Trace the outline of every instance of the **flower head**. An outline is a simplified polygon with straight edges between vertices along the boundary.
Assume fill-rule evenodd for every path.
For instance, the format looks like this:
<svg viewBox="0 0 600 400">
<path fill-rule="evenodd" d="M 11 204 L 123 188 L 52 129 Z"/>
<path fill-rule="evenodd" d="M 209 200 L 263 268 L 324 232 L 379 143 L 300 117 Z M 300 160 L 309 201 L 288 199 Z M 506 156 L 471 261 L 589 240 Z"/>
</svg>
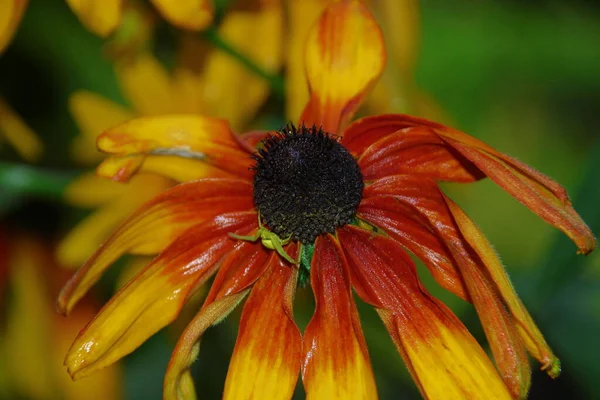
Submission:
<svg viewBox="0 0 600 400">
<path fill-rule="evenodd" d="M 289 125 L 276 133 L 235 136 L 224 121 L 199 116 L 177 115 L 140 118 L 106 131 L 98 140 L 99 148 L 114 155 L 99 166 L 99 172 L 118 180 L 127 180 L 148 163 L 159 163 L 166 153 L 173 163 L 207 172 L 204 178 L 178 185 L 154 198 L 132 215 L 75 275 L 59 296 L 58 307 L 66 314 L 112 262 L 125 253 L 158 254 L 154 260 L 118 292 L 75 341 L 65 361 L 73 377 L 85 376 L 130 352 L 176 317 L 186 300 L 215 274 L 214 282 L 202 308 L 184 332 L 175 349 L 165 376 L 165 399 L 193 398 L 195 392 L 188 366 L 197 358 L 202 333 L 230 313 L 247 296 L 224 390 L 224 398 L 291 398 L 299 371 L 309 398 L 377 398 L 376 388 L 352 290 L 377 310 L 417 385 L 425 398 L 523 398 L 531 384 L 528 351 L 552 377 L 559 373 L 559 363 L 513 289 L 495 252 L 477 227 L 438 186 L 438 181 L 471 183 L 487 176 L 541 217 L 567 234 L 584 254 L 595 248 L 595 238 L 573 209 L 563 188 L 542 174 L 459 131 L 422 119 L 405 115 L 377 115 L 348 123 L 383 69 L 386 57 L 381 31 L 361 1 L 345 0 L 331 3 L 308 33 L 304 61 L 311 95 L 298 125 Z M 457 317 L 442 303 L 430 295 L 419 281 L 409 251 L 422 260 L 442 287 L 475 305 L 491 347 L 496 367 Z M 303 334 L 296 328 L 291 307 L 300 274 L 308 274 L 316 303 L 314 315 Z"/>
</svg>

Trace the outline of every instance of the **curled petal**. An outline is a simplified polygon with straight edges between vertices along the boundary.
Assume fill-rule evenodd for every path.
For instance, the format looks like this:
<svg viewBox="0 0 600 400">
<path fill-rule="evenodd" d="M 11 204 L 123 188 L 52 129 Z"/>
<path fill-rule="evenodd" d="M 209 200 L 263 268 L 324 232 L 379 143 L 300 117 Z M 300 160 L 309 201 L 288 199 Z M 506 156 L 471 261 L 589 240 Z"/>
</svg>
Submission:
<svg viewBox="0 0 600 400">
<path fill-rule="evenodd" d="M 445 143 L 450 151 L 455 150 L 470 162 L 469 167 L 473 165 L 502 188 L 543 219 L 565 233 L 578 247 L 580 253 L 586 254 L 594 249 L 596 241 L 590 230 L 573 208 L 565 189 L 556 182 L 525 164 L 495 150 L 484 143 L 461 132 L 424 119 L 400 114 L 392 114 L 365 118 L 353 124 L 346 130 L 342 144 L 354 154 L 360 155 L 370 146 L 390 135 L 400 131 L 409 132 L 415 127 L 428 130 Z"/>
<path fill-rule="evenodd" d="M 302 337 L 293 320 L 292 303 L 297 283 L 297 269 L 274 254 L 266 272 L 255 285 L 244 307 L 240 323 L 239 333 L 230 363 L 224 390 L 224 399 L 291 399 L 300 368 L 301 359 Z M 290 245 L 287 250 L 293 255 L 298 249 Z"/>
<path fill-rule="evenodd" d="M 440 302 L 430 296 L 420 284 L 411 260 L 398 243 L 388 238 L 355 227 L 347 226 L 337 230 L 350 268 L 352 283 L 360 297 L 377 308 L 399 352 L 404 359 L 416 383 L 425 398 L 461 399 L 466 398 L 497 399 L 510 399 L 510 394 L 486 354 L 455 315 Z"/>
<path fill-rule="evenodd" d="M 102 37 L 106 37 L 114 31 L 121 21 L 122 9 L 122 0 L 108 0 L 104 1 L 94 0 L 67 0 L 67 3 L 83 24 L 88 29 L 94 33 Z"/>
<path fill-rule="evenodd" d="M 202 309 L 186 328 L 178 342 L 168 365 L 165 377 L 163 396 L 164 400 L 192 400 L 196 398 L 194 385 L 189 368 L 198 356 L 201 336 L 211 326 L 216 324 L 221 321 L 240 303 L 250 290 L 246 289 L 239 293 L 220 298 Z"/>
<path fill-rule="evenodd" d="M 325 131 L 338 134 L 352 117 L 367 92 L 383 70 L 386 58 L 385 48 L 381 31 L 364 4 L 357 0 L 344 0 L 331 3 L 308 34 L 305 51 L 305 66 L 310 93 L 310 99 L 303 112 L 301 119 L 304 124 L 322 126 Z"/>
<path fill-rule="evenodd" d="M 71 375 L 75 378 L 82 377 L 114 362 L 135 349 L 150 336 L 174 320 L 187 300 L 216 270 L 222 257 L 232 249 L 234 243 L 228 236 L 229 232 L 247 233 L 256 226 L 256 213 L 224 214 L 199 226 L 190 228 L 169 246 L 112 298 L 76 339 L 68 353 L 65 362 Z"/>
<path fill-rule="evenodd" d="M 346 261 L 339 245 L 331 235 L 319 237 L 316 242 L 311 269 L 311 281 L 316 303 L 315 312 L 304 333 L 304 345 L 303 380 L 308 399 L 377 399 L 377 391 L 365 341 L 351 290 Z"/>
<path fill-rule="evenodd" d="M 180 0 L 176 1 L 168 0 L 151 0 L 154 5 L 167 21 L 181 28 L 193 30 L 200 30 L 209 26 L 213 19 L 213 7 L 212 0 Z"/>
<path fill-rule="evenodd" d="M 223 120 L 193 115 L 170 115 L 172 116 L 140 117 L 108 130 L 98 137 L 97 145 L 100 150 L 115 155 L 102 163 L 97 170 L 98 174 L 119 181 L 127 181 L 143 164 L 146 156 L 175 156 L 202 161 L 238 176 L 250 178 L 252 174 L 249 169 L 252 161 L 246 149 L 239 144 L 227 122 Z"/>
<path fill-rule="evenodd" d="M 29 0 L 8 0 L 0 2 L 0 54 L 12 39 L 16 30 L 19 25 Z"/>
<path fill-rule="evenodd" d="M 552 377 L 557 377 L 560 372 L 560 362 L 552 352 L 535 323 L 518 297 L 501 262 L 493 248 L 479 229 L 451 199 L 445 197 L 446 202 L 453 217 L 464 239 L 477 255 L 485 268 L 484 272 L 469 263 L 470 257 L 466 256 L 468 250 L 458 244 L 452 246 L 453 251 L 457 254 L 457 259 L 467 263 L 464 274 L 465 279 L 481 281 L 485 273 L 497 288 L 499 293 L 511 312 L 517 324 L 516 326 L 529 352 L 542 364 L 542 368 Z"/>
<path fill-rule="evenodd" d="M 68 313 L 78 301 L 100 277 L 107 268 L 121 256 L 129 252 L 140 254 L 155 254 L 161 251 L 187 229 L 204 222 L 220 214 L 253 209 L 253 204 L 250 185 L 244 181 L 234 180 L 207 179 L 179 185 L 162 193 L 144 205 L 125 222 L 70 280 L 62 290 L 58 300 L 58 308 L 63 313 Z"/>
</svg>

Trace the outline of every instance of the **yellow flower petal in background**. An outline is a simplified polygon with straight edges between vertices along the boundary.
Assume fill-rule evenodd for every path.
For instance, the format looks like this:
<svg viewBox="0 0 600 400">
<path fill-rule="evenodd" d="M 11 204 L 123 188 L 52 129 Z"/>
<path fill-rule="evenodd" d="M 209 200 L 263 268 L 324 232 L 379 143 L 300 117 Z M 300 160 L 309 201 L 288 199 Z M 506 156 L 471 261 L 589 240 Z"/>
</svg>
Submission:
<svg viewBox="0 0 600 400">
<path fill-rule="evenodd" d="M 22 18 L 28 3 L 28 0 L 2 0 L 0 3 L 0 55 L 12 39 L 15 32 Z"/>
<path fill-rule="evenodd" d="M 26 123 L 14 111 L 1 97 L 0 100 L 0 141 L 3 137 L 15 148 L 22 157 L 28 161 L 33 162 L 38 160 L 42 153 L 42 144 L 39 140 L 36 135 Z"/>
<path fill-rule="evenodd" d="M 310 31 L 307 39 L 305 51 L 305 65 L 310 95 L 310 99 L 303 112 L 301 120 L 308 125 L 322 126 L 325 131 L 337 134 L 347 123 L 359 106 L 363 98 L 383 70 L 387 58 L 381 30 L 365 6 L 359 0 L 342 0 L 329 6 Z"/>
<path fill-rule="evenodd" d="M 164 17 L 171 23 L 181 28 L 193 30 L 199 30 L 205 28 L 212 22 L 213 16 L 213 7 L 212 0 L 151 0 L 154 5 Z"/>
<path fill-rule="evenodd" d="M 121 20 L 122 0 L 66 0 L 68 4 L 86 28 L 90 30 L 101 37 L 105 37 L 112 33 L 117 27 Z"/>
<path fill-rule="evenodd" d="M 99 161 L 105 157 L 102 153 L 97 150 L 95 145 L 96 141 L 96 137 L 108 128 L 119 124 L 133 118 L 135 114 L 122 106 L 100 95 L 87 91 L 81 90 L 72 94 L 69 98 L 69 108 L 72 115 L 80 130 L 81 134 L 74 139 L 73 147 L 71 152 L 74 159 L 79 162 L 84 163 L 90 163 Z"/>
</svg>

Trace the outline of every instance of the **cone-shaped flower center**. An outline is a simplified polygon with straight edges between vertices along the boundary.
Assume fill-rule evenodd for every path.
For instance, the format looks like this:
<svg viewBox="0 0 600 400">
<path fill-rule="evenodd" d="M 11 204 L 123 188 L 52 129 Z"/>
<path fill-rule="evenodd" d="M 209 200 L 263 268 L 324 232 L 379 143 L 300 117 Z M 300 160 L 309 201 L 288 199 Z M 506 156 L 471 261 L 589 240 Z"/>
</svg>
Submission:
<svg viewBox="0 0 600 400">
<path fill-rule="evenodd" d="M 362 196 L 364 186 L 360 170 L 353 156 L 331 135 L 314 126 L 310 128 L 303 126 L 297 128 L 291 124 L 263 141 L 263 146 L 255 156 L 254 201 L 261 216 L 271 230 L 283 239 L 290 237 L 305 244 L 312 244 L 318 235 L 328 232 L 334 232 L 336 228 L 349 223 L 355 215 Z"/>
</svg>

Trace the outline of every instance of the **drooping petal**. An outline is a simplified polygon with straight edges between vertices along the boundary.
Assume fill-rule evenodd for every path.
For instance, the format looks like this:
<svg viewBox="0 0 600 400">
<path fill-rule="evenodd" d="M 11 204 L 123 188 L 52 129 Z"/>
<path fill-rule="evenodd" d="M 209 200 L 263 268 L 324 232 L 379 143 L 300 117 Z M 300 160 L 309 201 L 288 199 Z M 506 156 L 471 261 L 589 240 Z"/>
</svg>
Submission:
<svg viewBox="0 0 600 400">
<path fill-rule="evenodd" d="M 230 363 L 224 390 L 224 399 L 290 399 L 295 387 L 301 363 L 302 337 L 293 320 L 292 303 L 297 283 L 297 268 L 284 261 L 281 257 L 274 255 L 266 272 L 255 285 L 244 307 L 240 323 L 239 333 Z M 293 244 L 285 249 L 294 256 L 298 250 Z"/>
<path fill-rule="evenodd" d="M 102 37 L 106 37 L 114 31 L 121 21 L 122 7 L 122 0 L 107 0 L 103 1 L 97 0 L 67 0 L 67 3 L 80 20 L 85 27 L 94 33 Z"/>
<path fill-rule="evenodd" d="M 62 239 L 57 248 L 57 257 L 60 264 L 65 267 L 74 268 L 81 266 L 110 236 L 117 227 L 130 215 L 145 203 L 167 189 L 173 186 L 173 182 L 160 176 L 145 174 L 139 174 L 126 184 L 122 184 L 92 175 L 84 175 L 70 184 L 65 193 L 65 197 L 68 202 L 82 207 L 98 207 L 94 212 L 80 222 Z"/>
<path fill-rule="evenodd" d="M 138 254 L 155 254 L 161 251 L 190 227 L 200 224 L 220 214 L 253 209 L 251 185 L 241 180 L 206 179 L 186 184 L 182 184 L 162 193 L 144 205 L 125 222 L 121 226 L 72 278 L 64 288 L 58 300 L 58 307 L 61 312 L 68 313 L 76 303 L 100 277 L 107 268 L 122 255 L 130 252 Z"/>
<path fill-rule="evenodd" d="M 400 245 L 388 238 L 351 226 L 338 229 L 338 235 L 349 264 L 352 284 L 361 298 L 376 307 L 416 383 L 425 398 L 466 399 L 510 399 L 510 394 L 486 354 L 455 315 L 440 302 L 430 296 L 420 284 L 413 263 Z"/>
<path fill-rule="evenodd" d="M 195 30 L 200 30 L 209 26 L 213 19 L 213 7 L 212 0 L 180 0 L 176 1 L 170 0 L 151 0 L 154 5 L 164 17 L 172 24 L 184 29 Z"/>
<path fill-rule="evenodd" d="M 386 58 L 385 48 L 381 31 L 364 4 L 357 0 L 344 0 L 330 3 L 308 35 L 305 50 L 305 66 L 310 94 L 310 98 L 300 120 L 308 125 L 322 126 L 325 131 L 338 134 L 352 117 L 367 92 L 383 70 Z"/>
<path fill-rule="evenodd" d="M 204 112 L 210 115 L 227 119 L 236 131 L 242 130 L 255 115 L 268 97 L 270 90 L 268 82 L 227 53 L 216 48 L 208 53 L 202 73 L 198 75 L 198 91 L 202 101 Z M 244 55 L 267 73 L 276 74 L 282 65 L 284 30 L 284 13 L 282 0 L 246 0 L 237 2 L 226 13 L 218 29 L 218 35 L 232 46 L 243 51 Z M 243 87 L 243 94 L 239 91 Z"/>
<path fill-rule="evenodd" d="M 133 118 L 134 114 L 122 106 L 104 97 L 92 92 L 81 90 L 72 94 L 69 98 L 69 109 L 82 135 L 75 138 L 73 143 L 72 154 L 77 161 L 83 163 L 89 163 L 99 161 L 105 157 L 96 148 L 96 137 L 108 128 L 115 126 Z"/>
<path fill-rule="evenodd" d="M 560 363 L 546 342 L 541 333 L 516 293 L 505 270 L 494 249 L 479 229 L 462 210 L 459 206 L 450 199 L 445 197 L 446 202 L 458 227 L 464 238 L 480 259 L 485 268 L 488 278 L 496 287 L 517 322 L 516 326 L 528 350 L 542 365 L 542 370 L 546 371 L 552 378 L 557 377 L 560 372 Z M 469 279 L 481 280 L 482 271 L 472 268 L 464 276 Z M 454 251 L 460 251 L 457 245 Z"/>
<path fill-rule="evenodd" d="M 377 399 L 377 392 L 369 357 L 358 314 L 351 290 L 346 261 L 339 244 L 331 235 L 319 237 L 316 242 L 311 269 L 311 283 L 316 303 L 315 312 L 304 333 L 304 345 L 303 380 L 308 399 Z"/>
<path fill-rule="evenodd" d="M 0 139 L 5 138 L 18 152 L 22 157 L 28 161 L 33 162 L 39 159 L 42 153 L 42 144 L 35 133 L 15 111 L 0 97 Z"/>
<path fill-rule="evenodd" d="M 356 122 L 346 130 L 342 144 L 355 155 L 359 155 L 376 142 L 398 131 L 411 131 L 415 127 L 428 130 L 444 142 L 449 150 L 458 152 L 484 174 L 544 220 L 561 230 L 578 246 L 580 253 L 588 254 L 595 246 L 595 238 L 585 223 L 575 211 L 564 188 L 554 181 L 525 164 L 495 150 L 484 143 L 461 132 L 424 119 L 400 114 L 368 117 Z"/>
<path fill-rule="evenodd" d="M 198 226 L 190 228 L 179 237 L 123 288 L 107 303 L 96 317 L 78 336 L 67 355 L 65 362 L 71 375 L 75 378 L 83 377 L 102 367 L 109 365 L 135 349 L 150 336 L 175 319 L 185 302 L 216 270 L 222 257 L 232 249 L 234 242 L 227 234 L 231 232 L 246 234 L 257 227 L 256 212 L 246 212 L 221 215 Z"/>
<path fill-rule="evenodd" d="M 526 394 L 529 386 L 530 368 L 524 349 L 523 341 L 518 337 L 515 319 L 508 312 L 500 294 L 485 273 L 486 267 L 464 240 L 455 224 L 445 203 L 442 193 L 434 182 L 423 180 L 419 186 L 410 184 L 410 178 L 403 176 L 396 176 L 378 180 L 366 189 L 367 197 L 375 194 L 388 198 L 387 203 L 408 205 L 408 211 L 427 221 L 425 223 L 441 243 L 446 259 L 452 260 L 453 270 L 458 270 L 462 290 L 466 290 L 469 300 L 473 302 L 480 318 L 499 369 L 509 388 L 515 397 L 521 397 Z M 394 233 L 394 230 L 403 228 L 380 218 L 375 215 L 373 219 L 377 220 L 383 227 L 392 226 L 392 237 L 402 236 Z M 453 286 L 443 286 L 451 290 Z"/>
<path fill-rule="evenodd" d="M 177 156 L 201 161 L 241 177 L 250 178 L 253 172 L 249 170 L 252 161 L 246 149 L 241 146 L 231 131 L 227 122 L 223 120 L 195 115 L 173 115 L 169 116 L 143 117 L 135 119 L 107 131 L 98 137 L 97 146 L 101 150 L 114 155 L 103 162 L 97 169 L 98 174 L 118 181 L 126 181 L 143 165 L 145 157 Z"/>
<path fill-rule="evenodd" d="M 8 0 L 0 2 L 0 55 L 12 39 L 16 30 L 20 23 L 29 0 Z"/>
<path fill-rule="evenodd" d="M 178 342 L 168 365 L 165 377 L 163 397 L 164 400 L 192 400 L 196 399 L 196 394 L 193 382 L 189 368 L 198 356 L 201 336 L 211 326 L 216 324 L 224 319 L 243 299 L 251 289 L 247 289 L 242 292 L 220 298 L 201 310 L 197 315 L 190 323 L 182 335 Z"/>
</svg>

